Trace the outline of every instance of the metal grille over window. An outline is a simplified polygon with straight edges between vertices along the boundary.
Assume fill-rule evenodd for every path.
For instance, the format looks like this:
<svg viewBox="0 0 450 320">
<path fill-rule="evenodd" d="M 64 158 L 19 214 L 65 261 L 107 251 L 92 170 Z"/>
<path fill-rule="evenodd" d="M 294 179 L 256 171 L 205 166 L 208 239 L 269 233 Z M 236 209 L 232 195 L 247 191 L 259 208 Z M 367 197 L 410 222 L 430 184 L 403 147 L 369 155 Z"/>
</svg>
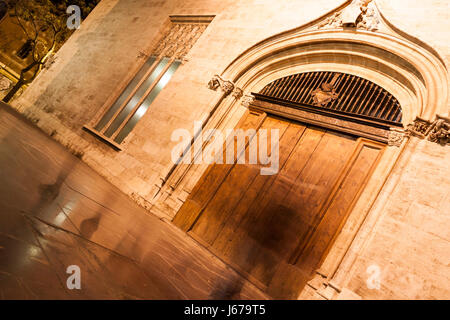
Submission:
<svg viewBox="0 0 450 320">
<path fill-rule="evenodd" d="M 402 114 L 402 110 L 400 104 L 396 98 L 383 88 L 372 82 L 354 75 L 332 72 L 307 72 L 293 75 L 276 80 L 264 87 L 260 93 L 261 95 L 278 102 L 286 102 L 293 105 L 305 106 L 309 106 L 335 113 L 359 117 L 378 122 L 386 123 L 392 125 L 401 126 Z"/>
<path fill-rule="evenodd" d="M 148 59 L 133 78 L 127 85 L 116 100 L 111 106 L 107 106 L 103 112 L 97 117 L 93 125 L 83 127 L 87 130 L 111 145 L 117 149 L 121 149 L 120 145 L 144 115 L 157 96 L 167 84 L 175 72 L 179 67 L 187 54 L 197 41 L 212 20 L 214 16 L 172 16 L 170 25 L 152 51 Z"/>
</svg>

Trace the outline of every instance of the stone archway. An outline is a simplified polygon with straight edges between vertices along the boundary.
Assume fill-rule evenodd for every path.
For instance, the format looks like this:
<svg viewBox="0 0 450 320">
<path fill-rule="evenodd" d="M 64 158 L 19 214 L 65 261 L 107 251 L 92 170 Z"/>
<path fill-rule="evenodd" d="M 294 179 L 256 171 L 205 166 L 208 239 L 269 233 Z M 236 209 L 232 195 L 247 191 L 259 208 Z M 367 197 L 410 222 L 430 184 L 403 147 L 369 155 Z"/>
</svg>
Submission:
<svg viewBox="0 0 450 320">
<path fill-rule="evenodd" d="M 442 59 L 429 47 L 413 38 L 398 32 L 384 20 L 384 32 L 375 32 L 363 29 L 348 29 L 340 25 L 327 29 L 322 29 L 323 21 L 316 21 L 308 25 L 274 36 L 259 43 L 246 51 L 232 62 L 220 76 L 215 76 L 210 83 L 210 88 L 221 92 L 213 106 L 210 118 L 205 122 L 205 128 L 227 128 L 234 127 L 246 112 L 252 100 L 251 93 L 258 92 L 268 84 L 277 79 L 302 72 L 325 71 L 352 74 L 369 80 L 390 92 L 399 100 L 403 110 L 403 126 L 409 125 L 417 117 L 432 121 L 437 113 L 447 114 L 448 74 Z M 300 296 L 305 297 L 307 290 L 323 290 L 324 297 L 331 292 L 340 291 L 346 274 L 351 266 L 352 247 L 358 247 L 354 240 L 364 221 L 370 213 L 373 204 L 408 142 L 403 132 L 399 131 L 393 134 L 395 141 L 384 152 L 377 166 L 348 217 L 345 225 L 317 271 L 317 275 Z M 200 179 L 207 166 L 178 165 L 170 173 L 155 208 L 160 208 L 174 216 Z"/>
</svg>

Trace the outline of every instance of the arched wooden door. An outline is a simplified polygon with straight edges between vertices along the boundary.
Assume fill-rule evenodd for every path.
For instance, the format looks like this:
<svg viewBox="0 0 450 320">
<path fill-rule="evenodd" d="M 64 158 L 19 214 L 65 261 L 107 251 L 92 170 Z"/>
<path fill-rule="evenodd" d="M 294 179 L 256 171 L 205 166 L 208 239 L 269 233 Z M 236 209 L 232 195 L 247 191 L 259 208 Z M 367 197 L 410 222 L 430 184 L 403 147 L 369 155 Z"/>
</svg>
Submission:
<svg viewBox="0 0 450 320">
<path fill-rule="evenodd" d="M 322 261 L 377 164 L 385 147 L 384 143 L 328 128 L 276 116 L 262 110 L 275 110 L 283 104 L 273 97 L 257 95 L 257 100 L 238 126 L 244 129 L 279 129 L 279 173 L 271 176 L 260 175 L 261 166 L 245 164 L 211 165 L 200 180 L 173 221 L 218 256 L 243 274 L 251 281 L 274 298 L 295 299 Z M 290 87 L 285 80 L 285 87 Z M 284 107 L 292 109 L 291 105 Z"/>
</svg>

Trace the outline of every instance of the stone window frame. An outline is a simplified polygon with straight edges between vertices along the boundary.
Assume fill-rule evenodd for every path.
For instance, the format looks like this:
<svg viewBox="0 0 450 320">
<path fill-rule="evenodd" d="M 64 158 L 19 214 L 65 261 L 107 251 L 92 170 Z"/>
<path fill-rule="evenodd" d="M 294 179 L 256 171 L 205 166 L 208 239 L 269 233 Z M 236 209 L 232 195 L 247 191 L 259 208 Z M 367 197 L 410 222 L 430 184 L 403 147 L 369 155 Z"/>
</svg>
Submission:
<svg viewBox="0 0 450 320">
<path fill-rule="evenodd" d="M 118 151 L 123 150 L 123 141 L 146 112 L 148 108 L 179 67 L 187 61 L 186 56 L 215 17 L 211 15 L 170 15 L 169 23 L 162 27 L 159 39 L 148 54 L 141 52 L 140 56 L 145 58 L 144 62 L 140 64 L 138 69 L 133 71 L 121 84 L 119 89 L 115 91 L 112 97 L 105 102 L 100 111 L 89 124 L 82 128 Z M 138 92 L 147 86 L 143 93 L 138 96 Z M 133 119 L 138 113 L 142 113 L 137 120 Z M 133 99 L 139 100 L 134 104 Z M 146 103 L 147 98 L 150 102 Z M 117 103 L 120 98 L 121 102 Z"/>
</svg>

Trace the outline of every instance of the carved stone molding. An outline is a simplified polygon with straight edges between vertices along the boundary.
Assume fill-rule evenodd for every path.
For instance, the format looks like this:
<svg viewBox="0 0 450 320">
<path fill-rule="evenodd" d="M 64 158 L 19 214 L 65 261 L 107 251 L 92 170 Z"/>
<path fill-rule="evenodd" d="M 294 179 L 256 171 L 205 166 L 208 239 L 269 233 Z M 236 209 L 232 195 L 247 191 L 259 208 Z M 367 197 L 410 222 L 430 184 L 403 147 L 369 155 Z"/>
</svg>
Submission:
<svg viewBox="0 0 450 320">
<path fill-rule="evenodd" d="M 249 107 L 255 100 L 255 96 L 254 96 L 250 94 L 243 96 L 242 101 L 241 99 L 241 103 L 244 107 L 249 108 Z"/>
<path fill-rule="evenodd" d="M 425 136 L 428 130 L 432 123 L 428 121 L 417 117 L 414 122 L 408 125 L 406 130 L 409 136 L 413 136 L 421 138 L 425 138 Z"/>
<path fill-rule="evenodd" d="M 225 80 L 220 77 L 219 75 L 215 75 L 208 83 L 208 87 L 210 90 L 217 91 L 220 87 L 225 94 L 227 96 L 232 93 L 235 88 L 235 85 L 230 81 Z"/>
<path fill-rule="evenodd" d="M 156 56 L 162 55 L 168 57 L 174 57 L 177 59 L 182 60 L 188 53 L 208 26 L 209 22 L 201 23 L 192 23 L 188 21 L 171 21 L 171 24 L 154 48 L 151 55 Z"/>
<path fill-rule="evenodd" d="M 403 141 L 406 136 L 406 134 L 404 131 L 395 129 L 391 129 L 388 136 L 388 145 L 391 146 L 397 146 L 397 147 L 401 146 L 401 145 Z"/>
<path fill-rule="evenodd" d="M 417 117 L 414 122 L 407 126 L 407 130 L 406 131 L 409 136 L 414 136 L 423 139 L 428 138 L 429 141 L 433 142 L 438 143 L 444 146 L 450 143 L 450 118 L 438 115 L 437 114 L 435 120 L 432 122 Z"/>
<path fill-rule="evenodd" d="M 377 12 L 375 8 L 372 0 L 355 0 L 340 12 L 335 13 L 317 26 L 318 29 L 320 29 L 350 27 L 372 31 L 378 30 L 380 22 L 380 19 Z"/>
</svg>

